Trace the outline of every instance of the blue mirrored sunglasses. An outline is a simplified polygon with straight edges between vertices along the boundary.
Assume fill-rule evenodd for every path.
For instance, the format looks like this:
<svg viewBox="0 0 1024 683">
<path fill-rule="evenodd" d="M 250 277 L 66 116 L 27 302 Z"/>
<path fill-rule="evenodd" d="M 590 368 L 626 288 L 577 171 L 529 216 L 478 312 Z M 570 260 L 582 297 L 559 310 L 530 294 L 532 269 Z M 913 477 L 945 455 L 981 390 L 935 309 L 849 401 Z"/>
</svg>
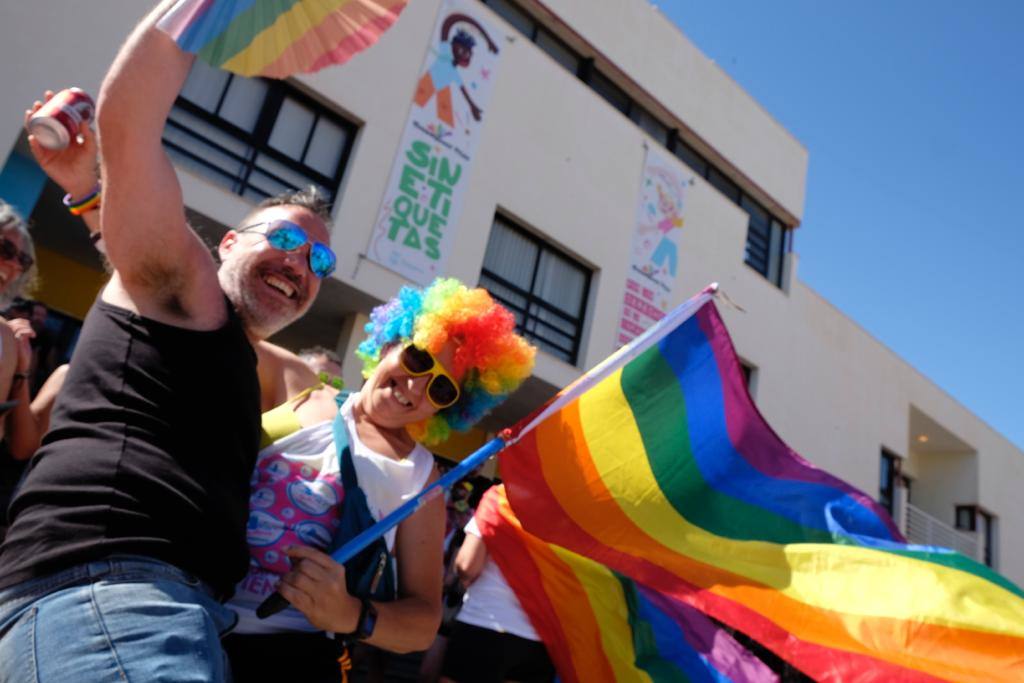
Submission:
<svg viewBox="0 0 1024 683">
<path fill-rule="evenodd" d="M 236 231 L 240 233 L 267 226 L 263 234 L 271 246 L 282 251 L 294 251 L 311 242 L 310 248 L 308 255 L 309 270 L 318 278 L 324 278 L 328 276 L 334 271 L 336 264 L 336 257 L 331 248 L 320 242 L 312 242 L 307 233 L 301 226 L 286 220 L 274 220 L 248 226 Z"/>
</svg>

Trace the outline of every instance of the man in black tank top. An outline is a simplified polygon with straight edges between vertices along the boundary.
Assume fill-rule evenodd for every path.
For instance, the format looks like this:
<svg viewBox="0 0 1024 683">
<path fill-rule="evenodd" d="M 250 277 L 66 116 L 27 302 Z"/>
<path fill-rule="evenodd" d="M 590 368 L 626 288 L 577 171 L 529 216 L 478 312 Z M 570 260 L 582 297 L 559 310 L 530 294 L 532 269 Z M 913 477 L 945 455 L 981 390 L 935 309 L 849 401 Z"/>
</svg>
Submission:
<svg viewBox="0 0 1024 683">
<path fill-rule="evenodd" d="M 10 509 L 12 523 L 0 551 L 0 681 L 221 680 L 226 676 L 218 637 L 233 625 L 234 615 L 220 604 L 244 575 L 248 561 L 245 533 L 250 477 L 258 448 L 261 399 L 254 346 L 307 311 L 333 264 L 325 207 L 313 195 L 298 193 L 263 203 L 219 244 L 220 267 L 186 223 L 180 185 L 160 142 L 167 115 L 193 61 L 153 25 L 170 3 L 165 1 L 138 26 L 121 50 L 102 85 L 98 116 L 103 162 L 102 232 L 113 275 L 86 320 L 47 434 Z"/>
</svg>

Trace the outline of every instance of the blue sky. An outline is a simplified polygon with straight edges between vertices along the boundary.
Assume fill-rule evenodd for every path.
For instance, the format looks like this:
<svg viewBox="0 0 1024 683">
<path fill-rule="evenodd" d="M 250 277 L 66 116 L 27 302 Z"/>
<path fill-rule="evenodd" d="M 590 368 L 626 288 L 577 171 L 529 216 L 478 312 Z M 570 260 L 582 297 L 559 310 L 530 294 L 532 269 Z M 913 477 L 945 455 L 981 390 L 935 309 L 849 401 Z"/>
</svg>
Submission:
<svg viewBox="0 0 1024 683">
<path fill-rule="evenodd" d="M 1024 208 L 1024 3 L 1013 0 L 915 0 L 848 2 L 813 0 L 666 0 L 654 4 L 810 150 L 805 219 L 796 235 L 800 278 L 1014 443 L 1024 449 Z"/>
</svg>

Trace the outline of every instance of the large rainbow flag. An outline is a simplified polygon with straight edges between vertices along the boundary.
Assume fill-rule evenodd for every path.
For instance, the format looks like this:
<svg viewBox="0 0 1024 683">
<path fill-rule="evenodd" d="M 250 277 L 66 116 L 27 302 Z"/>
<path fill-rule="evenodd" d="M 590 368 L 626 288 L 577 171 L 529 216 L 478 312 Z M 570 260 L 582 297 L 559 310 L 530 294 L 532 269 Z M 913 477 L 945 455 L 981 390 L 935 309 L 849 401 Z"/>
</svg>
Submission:
<svg viewBox="0 0 1024 683">
<path fill-rule="evenodd" d="M 195 54 L 207 63 L 243 76 L 260 76 L 283 78 L 302 72 L 314 72 L 328 65 L 343 63 L 375 42 L 397 19 L 409 0 L 178 0 L 159 21 L 158 27 L 173 38 L 182 50 Z"/>
<path fill-rule="evenodd" d="M 476 520 L 490 557 L 497 563 L 552 657 L 561 682 L 580 683 L 611 681 L 692 681 L 696 682 L 751 681 L 766 683 L 779 680 L 775 674 L 714 622 L 686 603 L 642 586 L 596 562 L 543 541 L 523 531 L 509 505 L 503 486 L 494 487 L 485 494 L 476 513 Z"/>
<path fill-rule="evenodd" d="M 514 512 L 526 530 L 548 543 L 586 557 L 652 591 L 693 607 L 749 636 L 818 681 L 1024 681 L 1024 592 L 985 566 L 949 550 L 906 544 L 885 512 L 866 495 L 803 460 L 771 430 L 750 399 L 728 334 L 706 290 L 558 395 L 553 402 L 513 430 L 513 445 L 501 454 L 501 469 Z"/>
</svg>

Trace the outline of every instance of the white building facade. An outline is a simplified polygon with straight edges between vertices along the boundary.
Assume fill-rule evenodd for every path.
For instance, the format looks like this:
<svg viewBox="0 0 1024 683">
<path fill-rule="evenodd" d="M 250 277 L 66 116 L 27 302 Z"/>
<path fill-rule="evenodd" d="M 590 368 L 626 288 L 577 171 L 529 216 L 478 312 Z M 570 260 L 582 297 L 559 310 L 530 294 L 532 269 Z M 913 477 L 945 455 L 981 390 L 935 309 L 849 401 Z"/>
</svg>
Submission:
<svg viewBox="0 0 1024 683">
<path fill-rule="evenodd" d="M 782 438 L 807 459 L 883 500 L 913 541 L 951 546 L 986 562 L 1019 584 L 1024 582 L 1024 551 L 1015 540 L 1024 534 L 1024 454 L 801 282 L 793 245 L 803 210 L 808 154 L 798 141 L 645 0 L 461 0 L 494 30 L 501 55 L 464 191 L 443 273 L 490 288 L 519 313 L 524 329 L 541 346 L 534 378 L 486 427 L 508 424 L 611 352 L 616 345 L 645 153 L 654 149 L 695 179 L 687 190 L 673 305 L 715 280 L 744 311 L 719 307 L 748 370 L 757 405 Z M 345 66 L 279 83 L 235 78 L 197 66 L 165 132 L 165 143 L 175 159 L 192 221 L 213 240 L 243 217 L 260 198 L 288 186 L 319 185 L 335 198 L 332 244 L 339 264 L 309 316 L 275 340 L 295 348 L 317 344 L 339 349 L 348 386 L 359 386 L 358 362 L 352 354 L 370 309 L 409 281 L 366 256 L 443 0 L 414 0 L 380 43 Z M 43 283 L 38 297 L 72 321 L 82 317 L 103 279 L 82 227 L 66 216 L 55 189 L 32 168 L 21 130 L 22 111 L 44 90 L 76 85 L 95 93 L 118 47 L 144 10 L 130 0 L 37 0 L 1 8 L 0 195 L 33 216 Z"/>
</svg>

